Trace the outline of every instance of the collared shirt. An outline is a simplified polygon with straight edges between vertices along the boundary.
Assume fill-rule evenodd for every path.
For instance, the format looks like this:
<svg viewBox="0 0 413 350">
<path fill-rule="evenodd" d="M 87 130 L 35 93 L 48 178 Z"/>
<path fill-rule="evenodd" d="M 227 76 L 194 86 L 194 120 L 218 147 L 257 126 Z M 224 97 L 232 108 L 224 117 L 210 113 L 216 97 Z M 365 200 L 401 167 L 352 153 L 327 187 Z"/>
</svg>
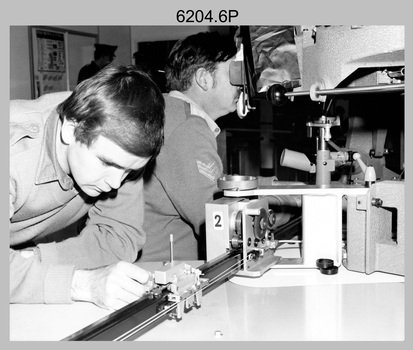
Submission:
<svg viewBox="0 0 413 350">
<path fill-rule="evenodd" d="M 43 141 L 42 150 L 38 169 L 35 181 L 36 184 L 40 184 L 57 180 L 62 188 L 62 189 L 67 190 L 73 189 L 74 185 L 72 178 L 65 173 L 57 160 L 56 147 L 56 137 L 60 123 L 59 117 L 54 109 L 46 123 L 45 128 L 46 135 Z"/>
<path fill-rule="evenodd" d="M 215 122 L 202 108 L 186 95 L 179 91 L 175 90 L 172 90 L 174 91 L 169 92 L 169 96 L 183 100 L 190 104 L 191 112 L 191 114 L 199 116 L 204 119 L 207 123 L 209 127 L 214 134 L 215 137 L 217 137 L 221 131 L 219 127 Z"/>
<path fill-rule="evenodd" d="M 56 150 L 56 139 L 60 121 L 55 109 L 57 105 L 68 97 L 70 92 L 46 94 L 36 100 L 15 100 L 10 102 L 10 184 L 9 189 L 10 213 L 10 303 L 71 303 L 70 292 L 72 275 L 75 268 L 94 268 L 108 265 L 121 260 L 134 262 L 140 249 L 146 240 L 142 229 L 143 219 L 143 180 L 125 181 L 118 190 L 92 198 L 78 190 L 70 176 L 65 173 L 57 161 Z M 69 239 L 66 227 L 84 217 L 86 213 L 88 217 L 87 224 L 80 233 Z M 19 251 L 22 245 L 33 248 L 37 254 L 27 260 Z"/>
</svg>

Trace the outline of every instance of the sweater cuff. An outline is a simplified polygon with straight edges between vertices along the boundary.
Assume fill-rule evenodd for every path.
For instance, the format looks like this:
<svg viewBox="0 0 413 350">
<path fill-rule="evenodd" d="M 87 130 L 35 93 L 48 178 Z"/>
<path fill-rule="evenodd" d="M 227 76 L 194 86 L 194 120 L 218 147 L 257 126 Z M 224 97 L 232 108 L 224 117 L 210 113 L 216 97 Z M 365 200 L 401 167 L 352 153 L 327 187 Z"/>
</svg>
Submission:
<svg viewBox="0 0 413 350">
<path fill-rule="evenodd" d="M 46 304 L 67 303 L 72 303 L 73 301 L 71 298 L 71 286 L 73 274 L 75 269 L 75 265 L 50 265 L 47 270 L 45 278 L 44 287 L 44 300 Z"/>
<path fill-rule="evenodd" d="M 39 250 L 40 256 L 40 260 L 42 263 L 51 264 L 58 264 L 58 253 L 55 242 L 51 242 L 53 243 L 42 244 L 38 244 L 37 247 Z"/>
</svg>

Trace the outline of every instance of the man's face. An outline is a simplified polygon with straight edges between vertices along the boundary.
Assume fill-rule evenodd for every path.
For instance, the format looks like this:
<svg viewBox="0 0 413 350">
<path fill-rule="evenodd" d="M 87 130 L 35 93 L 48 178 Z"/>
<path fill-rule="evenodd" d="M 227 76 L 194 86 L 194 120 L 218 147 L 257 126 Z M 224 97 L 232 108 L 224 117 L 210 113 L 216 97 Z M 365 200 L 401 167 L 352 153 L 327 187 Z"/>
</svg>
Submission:
<svg viewBox="0 0 413 350">
<path fill-rule="evenodd" d="M 92 197 L 96 197 L 103 192 L 108 192 L 114 189 L 118 189 L 125 178 L 131 171 L 138 170 L 144 167 L 150 158 L 142 158 L 125 151 L 116 144 L 104 136 L 99 136 L 89 147 L 77 141 L 72 142 L 68 147 L 67 154 L 67 159 L 69 171 L 77 185 L 80 187 L 83 192 Z"/>
<path fill-rule="evenodd" d="M 229 71 L 230 65 L 233 59 L 227 60 L 229 61 L 219 63 L 215 72 L 215 83 L 211 91 L 209 99 L 209 105 L 210 111 L 207 113 L 212 117 L 216 117 L 215 119 L 228 114 L 235 111 L 237 107 L 237 102 L 239 97 L 240 91 L 238 87 L 230 84 L 230 76 Z"/>
<path fill-rule="evenodd" d="M 103 67 L 105 67 L 111 63 L 114 59 L 114 56 L 110 55 L 106 55 L 102 57 L 102 63 Z"/>
</svg>

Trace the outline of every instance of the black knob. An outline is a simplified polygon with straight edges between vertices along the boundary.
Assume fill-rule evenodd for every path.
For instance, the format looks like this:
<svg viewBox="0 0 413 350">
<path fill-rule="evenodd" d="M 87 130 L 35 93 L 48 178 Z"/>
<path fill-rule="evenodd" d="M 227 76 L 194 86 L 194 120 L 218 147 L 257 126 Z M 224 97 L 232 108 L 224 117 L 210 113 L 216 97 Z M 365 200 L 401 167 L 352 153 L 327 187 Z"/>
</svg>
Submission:
<svg viewBox="0 0 413 350">
<path fill-rule="evenodd" d="M 266 95 L 267 100 L 276 106 L 281 106 L 287 102 L 288 98 L 285 94 L 286 94 L 287 90 L 283 85 L 278 84 L 274 84 L 267 90 Z"/>
</svg>

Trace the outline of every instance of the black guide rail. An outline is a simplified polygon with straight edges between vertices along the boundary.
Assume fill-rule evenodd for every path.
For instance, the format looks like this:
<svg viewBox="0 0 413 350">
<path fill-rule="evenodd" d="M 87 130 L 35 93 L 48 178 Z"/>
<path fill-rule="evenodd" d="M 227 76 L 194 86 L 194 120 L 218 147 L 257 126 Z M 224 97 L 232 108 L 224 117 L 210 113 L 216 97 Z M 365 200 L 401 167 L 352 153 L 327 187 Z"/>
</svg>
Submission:
<svg viewBox="0 0 413 350">
<path fill-rule="evenodd" d="M 171 303 L 168 299 L 169 290 L 163 290 L 160 294 L 156 295 L 150 294 L 118 310 L 61 340 L 64 341 L 115 341 L 134 340 L 168 318 L 177 306 L 177 303 Z M 201 277 L 209 280 L 202 290 L 202 294 L 208 293 L 226 281 L 238 272 L 242 267 L 242 250 L 233 250 L 225 254 L 198 267 L 202 273 Z"/>
</svg>

